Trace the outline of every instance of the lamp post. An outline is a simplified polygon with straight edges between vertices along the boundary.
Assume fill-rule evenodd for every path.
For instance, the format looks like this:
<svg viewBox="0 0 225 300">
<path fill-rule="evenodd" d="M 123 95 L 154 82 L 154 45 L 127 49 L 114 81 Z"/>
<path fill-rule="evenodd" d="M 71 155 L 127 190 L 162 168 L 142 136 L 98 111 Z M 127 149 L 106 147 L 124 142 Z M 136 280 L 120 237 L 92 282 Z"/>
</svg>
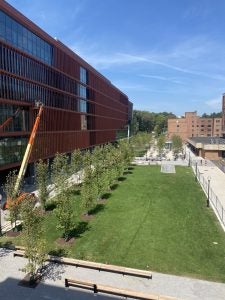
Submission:
<svg viewBox="0 0 225 300">
<path fill-rule="evenodd" d="M 207 207 L 209 207 L 209 195 L 210 187 L 210 183 L 211 177 L 209 176 L 207 177 L 208 181 L 208 186 L 207 199 Z"/>
<path fill-rule="evenodd" d="M 2 231 L 1 220 L 1 206 L 2 202 L 1 204 L 2 199 L 2 195 L 0 193 L 0 237 L 2 235 Z"/>
<path fill-rule="evenodd" d="M 188 162 L 188 166 L 190 166 L 190 150 L 189 152 L 189 157 Z"/>
</svg>

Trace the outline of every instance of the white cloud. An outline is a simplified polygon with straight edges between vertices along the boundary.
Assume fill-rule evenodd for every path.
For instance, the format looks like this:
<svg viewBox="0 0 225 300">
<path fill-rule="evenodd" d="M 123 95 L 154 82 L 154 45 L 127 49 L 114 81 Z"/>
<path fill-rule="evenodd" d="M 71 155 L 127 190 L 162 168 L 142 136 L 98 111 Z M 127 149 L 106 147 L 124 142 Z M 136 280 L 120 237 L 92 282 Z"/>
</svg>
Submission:
<svg viewBox="0 0 225 300">
<path fill-rule="evenodd" d="M 167 81 L 178 84 L 182 84 L 184 83 L 180 81 L 175 79 L 176 78 L 172 78 L 161 76 L 152 75 L 144 74 L 140 74 L 139 76 L 141 77 L 150 78 L 158 80 Z"/>
<path fill-rule="evenodd" d="M 222 108 L 222 97 L 217 97 L 219 98 L 212 99 L 205 102 L 206 105 L 215 110 L 221 110 Z"/>
</svg>

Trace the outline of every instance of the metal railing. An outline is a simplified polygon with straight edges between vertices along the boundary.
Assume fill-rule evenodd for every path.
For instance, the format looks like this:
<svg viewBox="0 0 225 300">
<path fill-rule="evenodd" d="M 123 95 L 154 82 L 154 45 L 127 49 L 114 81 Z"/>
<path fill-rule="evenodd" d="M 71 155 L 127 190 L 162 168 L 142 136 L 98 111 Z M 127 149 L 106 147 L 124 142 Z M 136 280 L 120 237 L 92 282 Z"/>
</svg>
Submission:
<svg viewBox="0 0 225 300">
<path fill-rule="evenodd" d="M 225 228 L 225 210 L 221 202 L 218 197 L 215 193 L 210 185 L 210 180 L 205 178 L 198 168 L 198 166 L 202 166 L 201 161 L 200 163 L 197 159 L 196 161 L 193 161 L 192 166 L 194 169 L 194 173 L 197 179 L 204 191 L 207 197 L 207 203 L 209 203 L 214 209 L 219 220 L 223 225 Z M 207 161 L 207 165 L 213 166 L 213 163 L 209 161 Z"/>
</svg>

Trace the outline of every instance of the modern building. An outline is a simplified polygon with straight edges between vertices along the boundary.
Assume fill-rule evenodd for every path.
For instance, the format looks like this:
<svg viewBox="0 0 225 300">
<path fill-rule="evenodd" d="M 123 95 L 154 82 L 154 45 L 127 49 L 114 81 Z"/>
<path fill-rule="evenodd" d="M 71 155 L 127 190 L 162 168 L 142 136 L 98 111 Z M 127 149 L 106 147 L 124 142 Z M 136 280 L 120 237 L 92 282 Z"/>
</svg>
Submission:
<svg viewBox="0 0 225 300">
<path fill-rule="evenodd" d="M 85 149 L 97 145 L 115 141 L 118 137 L 127 134 L 127 124 L 131 121 L 132 111 L 132 104 L 126 95 L 117 88 L 107 79 L 80 57 L 58 40 L 51 37 L 45 32 L 6 2 L 1 0 L 0 5 L 0 115 L 0 127 L 10 116 L 14 115 L 14 119 L 6 126 L 0 129 L 0 171 L 16 167 L 20 165 L 37 112 L 34 107 L 35 101 L 40 101 L 44 104 L 44 108 L 30 161 L 34 162 L 40 159 L 52 159 L 57 152 L 70 154 L 76 148 Z"/>
<path fill-rule="evenodd" d="M 183 141 L 184 141 L 191 137 L 221 137 L 222 135 L 222 118 L 204 118 L 197 116 L 197 112 L 193 112 L 185 112 L 185 116 L 181 118 L 169 119 L 168 120 L 168 139 L 171 139 L 173 135 L 177 135 L 181 137 Z"/>
</svg>

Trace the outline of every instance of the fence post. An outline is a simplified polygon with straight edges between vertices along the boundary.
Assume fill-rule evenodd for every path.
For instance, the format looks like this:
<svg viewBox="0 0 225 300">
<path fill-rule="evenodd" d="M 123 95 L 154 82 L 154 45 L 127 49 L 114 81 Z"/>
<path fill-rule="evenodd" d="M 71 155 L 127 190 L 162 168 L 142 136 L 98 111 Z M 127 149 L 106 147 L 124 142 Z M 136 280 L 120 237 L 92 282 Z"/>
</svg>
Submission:
<svg viewBox="0 0 225 300">
<path fill-rule="evenodd" d="M 195 168 L 195 180 L 197 183 L 197 160 L 196 162 L 195 165 L 196 163 Z"/>
</svg>

